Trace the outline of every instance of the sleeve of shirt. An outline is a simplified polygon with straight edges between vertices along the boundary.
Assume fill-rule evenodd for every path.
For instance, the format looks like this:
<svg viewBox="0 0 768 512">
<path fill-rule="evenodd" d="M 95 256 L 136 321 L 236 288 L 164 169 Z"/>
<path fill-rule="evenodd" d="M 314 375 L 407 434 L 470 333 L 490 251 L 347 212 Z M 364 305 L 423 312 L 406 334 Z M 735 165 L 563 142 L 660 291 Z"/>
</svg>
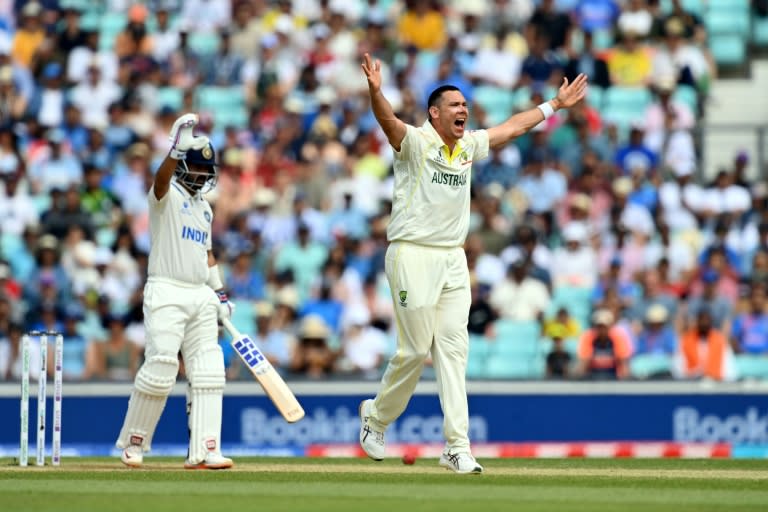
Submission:
<svg viewBox="0 0 768 512">
<path fill-rule="evenodd" d="M 406 123 L 406 133 L 401 142 L 399 151 L 393 149 L 395 159 L 405 161 L 413 160 L 418 156 L 420 147 L 420 137 L 417 128 Z"/>
<path fill-rule="evenodd" d="M 474 153 L 472 156 L 473 161 L 478 161 L 487 158 L 489 154 L 489 138 L 487 130 L 482 129 L 480 130 L 470 130 L 467 136 L 471 139 L 474 146 Z"/>
<path fill-rule="evenodd" d="M 154 192 L 154 184 L 147 193 L 147 197 L 150 210 L 161 212 L 165 210 L 167 206 L 170 202 L 170 197 L 173 191 L 169 188 L 168 192 L 161 199 L 157 199 Z"/>
<path fill-rule="evenodd" d="M 212 209 L 208 206 L 207 211 L 209 214 L 208 218 L 210 219 L 208 226 L 208 235 L 206 239 L 206 250 L 211 251 L 212 249 L 212 242 L 213 234 L 212 229 L 213 215 Z"/>
</svg>

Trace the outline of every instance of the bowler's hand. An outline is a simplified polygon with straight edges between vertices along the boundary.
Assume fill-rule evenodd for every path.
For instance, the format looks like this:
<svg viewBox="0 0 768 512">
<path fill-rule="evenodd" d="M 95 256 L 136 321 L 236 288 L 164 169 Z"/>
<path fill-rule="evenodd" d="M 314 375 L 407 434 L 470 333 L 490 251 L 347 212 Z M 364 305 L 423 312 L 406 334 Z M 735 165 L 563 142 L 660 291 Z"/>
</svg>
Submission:
<svg viewBox="0 0 768 512">
<path fill-rule="evenodd" d="M 379 59 L 373 60 L 368 52 L 364 54 L 364 59 L 361 65 L 367 79 L 370 92 L 377 92 L 380 90 L 382 81 L 381 72 L 381 63 Z"/>
<path fill-rule="evenodd" d="M 580 101 L 585 97 L 587 90 L 587 76 L 581 72 L 570 85 L 566 77 L 563 78 L 563 83 L 559 89 L 555 101 L 557 108 L 568 108 L 574 105 Z"/>
</svg>

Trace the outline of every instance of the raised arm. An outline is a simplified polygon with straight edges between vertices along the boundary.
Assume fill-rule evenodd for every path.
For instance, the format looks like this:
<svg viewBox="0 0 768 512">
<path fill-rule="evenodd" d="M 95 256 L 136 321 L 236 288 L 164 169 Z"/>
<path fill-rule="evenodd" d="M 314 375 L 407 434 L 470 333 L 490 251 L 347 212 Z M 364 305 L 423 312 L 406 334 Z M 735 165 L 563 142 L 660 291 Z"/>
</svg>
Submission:
<svg viewBox="0 0 768 512">
<path fill-rule="evenodd" d="M 587 88 L 587 77 L 583 74 L 579 74 L 570 85 L 566 77 L 555 98 L 532 109 L 513 115 L 500 125 L 488 129 L 489 143 L 491 148 L 499 147 L 526 133 L 542 121 L 548 118 L 558 110 L 571 107 L 585 97 Z"/>
<path fill-rule="evenodd" d="M 377 58 L 375 62 L 367 52 L 361 65 L 362 69 L 366 76 L 368 83 L 372 109 L 375 117 L 382 128 L 390 144 L 396 151 L 400 151 L 401 143 L 406 133 L 406 126 L 401 120 L 397 118 L 390 104 L 381 91 L 381 63 Z"/>
<path fill-rule="evenodd" d="M 204 147 L 209 143 L 209 139 L 205 136 L 195 136 L 193 131 L 198 122 L 198 115 L 189 113 L 181 116 L 174 123 L 169 135 L 172 145 L 170 152 L 164 159 L 155 175 L 153 189 L 156 199 L 161 200 L 167 193 L 170 186 L 170 181 L 178 164 L 178 160 L 184 160 L 186 153 L 189 149 L 200 149 Z"/>
</svg>

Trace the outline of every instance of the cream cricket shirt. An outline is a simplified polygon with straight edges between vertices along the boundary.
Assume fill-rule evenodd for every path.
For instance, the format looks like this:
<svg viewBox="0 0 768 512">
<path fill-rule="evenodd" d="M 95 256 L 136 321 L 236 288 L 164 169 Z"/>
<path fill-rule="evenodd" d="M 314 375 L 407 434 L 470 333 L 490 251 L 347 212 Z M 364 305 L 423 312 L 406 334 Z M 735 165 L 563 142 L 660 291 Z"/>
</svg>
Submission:
<svg viewBox="0 0 768 512">
<path fill-rule="evenodd" d="M 392 213 L 387 232 L 389 242 L 402 241 L 437 247 L 458 247 L 463 245 L 469 229 L 471 169 L 473 162 L 487 157 L 489 150 L 489 138 L 486 130 L 466 131 L 451 153 L 428 120 L 420 129 L 406 124 L 407 129 L 399 152 L 394 151 L 394 185 Z"/>
<path fill-rule="evenodd" d="M 211 235 L 212 210 L 207 201 L 197 195 L 192 196 L 179 184 L 173 178 L 168 192 L 161 200 L 157 200 L 152 186 L 148 194 L 151 246 L 148 264 L 148 277 L 167 278 L 195 285 L 205 284 L 208 278 L 208 259 L 207 252 L 212 248 Z"/>
</svg>

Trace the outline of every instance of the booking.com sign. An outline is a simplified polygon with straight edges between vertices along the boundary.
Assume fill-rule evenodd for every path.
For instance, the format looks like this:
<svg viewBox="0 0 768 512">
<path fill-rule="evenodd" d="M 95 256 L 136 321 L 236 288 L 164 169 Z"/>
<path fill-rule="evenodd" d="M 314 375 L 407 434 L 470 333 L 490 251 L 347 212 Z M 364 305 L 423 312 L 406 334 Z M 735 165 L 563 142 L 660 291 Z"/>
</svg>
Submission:
<svg viewBox="0 0 768 512">
<path fill-rule="evenodd" d="M 340 405 L 331 412 L 321 406 L 296 424 L 289 424 L 280 416 L 267 413 L 264 409 L 253 407 L 244 408 L 241 413 L 241 443 L 253 445 L 269 445 L 276 446 L 336 443 L 358 443 L 360 422 L 357 412 Z M 387 442 L 416 443 L 432 443 L 444 441 L 442 428 L 443 418 L 439 415 L 423 416 L 415 414 L 406 414 L 387 428 Z M 469 417 L 469 437 L 474 441 L 483 442 L 488 440 L 488 430 L 485 418 L 479 417 Z"/>
<path fill-rule="evenodd" d="M 750 407 L 742 414 L 735 414 L 724 416 L 720 416 L 713 414 L 701 414 L 695 407 L 676 407 L 673 414 L 673 424 L 674 440 L 682 442 L 728 442 L 736 444 L 768 444 L 768 413 L 761 414 L 757 407 Z"/>
</svg>

